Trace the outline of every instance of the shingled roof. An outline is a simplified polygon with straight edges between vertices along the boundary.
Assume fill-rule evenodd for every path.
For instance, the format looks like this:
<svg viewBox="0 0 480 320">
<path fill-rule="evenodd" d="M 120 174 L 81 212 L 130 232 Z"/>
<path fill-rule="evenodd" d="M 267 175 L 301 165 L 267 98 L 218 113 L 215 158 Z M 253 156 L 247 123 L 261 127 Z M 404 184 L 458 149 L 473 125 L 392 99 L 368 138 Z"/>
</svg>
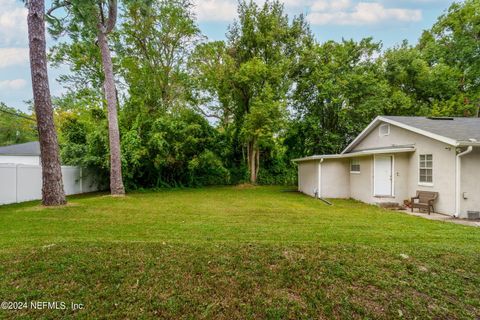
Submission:
<svg viewBox="0 0 480 320">
<path fill-rule="evenodd" d="M 34 141 L 36 142 L 31 142 L 0 147 L 0 155 L 17 155 L 36 156 L 40 156 L 40 146 L 38 141 Z"/>
<path fill-rule="evenodd" d="M 439 117 L 435 118 L 425 117 L 390 116 L 389 116 L 382 117 L 388 119 L 413 127 L 426 131 L 461 142 L 467 142 L 473 139 L 480 141 L 480 118 L 473 118 L 459 117 L 451 118 Z"/>
<path fill-rule="evenodd" d="M 480 118 L 452 117 L 419 117 L 397 116 L 379 116 L 372 121 L 341 153 L 344 154 L 349 152 L 368 134 L 381 123 L 388 123 L 402 128 L 431 138 L 448 144 L 454 146 L 480 145 Z"/>
</svg>

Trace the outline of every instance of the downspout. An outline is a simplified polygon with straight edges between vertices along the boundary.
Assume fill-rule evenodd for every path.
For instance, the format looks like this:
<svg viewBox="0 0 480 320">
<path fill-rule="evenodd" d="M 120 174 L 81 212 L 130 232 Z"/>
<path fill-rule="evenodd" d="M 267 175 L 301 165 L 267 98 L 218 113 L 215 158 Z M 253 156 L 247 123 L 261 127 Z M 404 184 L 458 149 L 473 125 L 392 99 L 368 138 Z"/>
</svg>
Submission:
<svg viewBox="0 0 480 320">
<path fill-rule="evenodd" d="M 325 158 L 321 158 L 319 162 L 317 174 L 317 188 L 316 197 L 320 199 L 322 198 L 321 185 L 321 164 L 323 163 L 324 159 Z"/>
<path fill-rule="evenodd" d="M 461 188 L 461 157 L 462 157 L 472 152 L 473 148 L 473 146 L 469 146 L 466 150 L 460 153 L 456 156 L 456 183 L 455 188 L 456 192 L 455 211 L 454 218 L 458 218 L 460 214 Z"/>
<path fill-rule="evenodd" d="M 318 199 L 322 201 L 328 205 L 333 205 L 332 203 L 322 197 L 321 186 L 321 176 L 322 178 L 321 169 L 321 164 L 323 163 L 324 159 L 325 158 L 321 158 L 319 162 L 317 178 L 318 180 L 317 186 L 317 190 L 315 194 Z"/>
</svg>

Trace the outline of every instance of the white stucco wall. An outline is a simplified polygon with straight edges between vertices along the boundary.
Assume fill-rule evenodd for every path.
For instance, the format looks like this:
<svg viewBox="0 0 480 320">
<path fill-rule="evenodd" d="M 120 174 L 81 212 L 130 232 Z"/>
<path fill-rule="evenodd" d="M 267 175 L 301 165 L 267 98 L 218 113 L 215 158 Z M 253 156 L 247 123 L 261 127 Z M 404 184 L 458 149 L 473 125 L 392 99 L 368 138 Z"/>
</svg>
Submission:
<svg viewBox="0 0 480 320">
<path fill-rule="evenodd" d="M 480 148 L 475 148 L 470 154 L 461 157 L 461 185 L 460 189 L 461 193 L 460 202 L 460 217 L 467 217 L 467 211 L 480 211 Z M 462 196 L 465 194 L 466 199 Z"/>
<path fill-rule="evenodd" d="M 374 197 L 374 156 L 365 156 L 356 158 L 360 163 L 360 173 L 349 173 L 351 189 L 351 198 L 372 204 L 388 202 L 393 202 L 402 204 L 404 200 L 408 198 L 408 173 L 409 153 L 396 153 L 394 154 L 383 154 L 385 155 L 393 157 L 393 196 L 389 197 Z"/>
<path fill-rule="evenodd" d="M 349 159 L 325 159 L 319 172 L 319 160 L 302 162 L 299 163 L 299 190 L 312 196 L 318 185 L 318 179 L 320 175 L 322 198 L 350 197 L 367 203 L 396 202 L 401 204 L 406 200 L 415 195 L 417 190 L 438 192 L 439 196 L 435 204 L 435 212 L 453 215 L 455 211 L 457 193 L 455 184 L 456 176 L 456 151 L 454 147 L 444 143 L 390 124 L 390 134 L 386 136 L 380 136 L 378 126 L 371 131 L 352 151 L 356 151 L 373 148 L 388 147 L 402 145 L 414 145 L 416 150 L 412 152 L 391 154 L 394 158 L 394 195 L 390 197 L 375 197 L 373 188 L 374 174 L 374 156 L 362 156 L 357 158 L 360 162 L 361 169 L 360 173 L 350 173 Z M 466 199 L 462 198 L 460 202 L 461 216 L 466 216 L 467 210 L 480 211 L 480 148 L 476 148 L 473 153 L 462 158 L 461 193 L 466 192 Z M 420 154 L 433 154 L 433 185 L 426 185 L 419 182 L 419 158 Z"/>
<path fill-rule="evenodd" d="M 417 190 L 433 191 L 439 193 L 439 197 L 435 204 L 435 210 L 438 212 L 452 215 L 455 211 L 455 167 L 456 155 L 455 148 L 446 144 L 401 128 L 391 125 L 389 136 L 379 136 L 378 126 L 357 145 L 352 151 L 356 151 L 364 149 L 412 144 L 416 147 L 416 151 L 407 155 L 405 161 L 400 161 L 401 157 L 396 154 L 395 169 L 395 179 L 397 179 L 397 172 L 402 178 L 405 177 L 402 181 L 407 183 L 406 187 L 398 186 L 405 189 L 394 198 L 400 203 L 406 198 L 414 196 Z M 433 154 L 433 186 L 426 186 L 419 184 L 419 154 Z M 362 194 L 362 199 L 358 200 L 373 203 L 369 201 L 362 200 L 366 196 Z M 355 184 L 352 184 L 352 198 L 353 196 L 353 189 Z M 363 185 L 368 186 L 364 180 Z M 406 170 L 405 173 L 400 170 Z"/>
<path fill-rule="evenodd" d="M 373 162 L 373 156 L 365 156 L 356 158 L 360 164 L 360 172 L 351 174 L 349 170 L 350 188 L 351 188 L 350 193 L 351 198 L 364 202 L 368 203 L 372 203 L 373 187 L 372 180 L 373 174 L 372 170 L 373 170 L 372 160 Z"/>
<path fill-rule="evenodd" d="M 318 190 L 319 184 L 318 175 L 319 177 L 319 160 L 313 160 L 311 161 L 303 161 L 298 163 L 298 191 L 306 194 L 311 196 L 315 196 L 315 192 Z"/>
<path fill-rule="evenodd" d="M 0 155 L 0 164 L 9 164 L 7 163 L 14 164 L 37 165 L 40 165 L 40 157 L 38 156 L 14 156 Z"/>
<path fill-rule="evenodd" d="M 350 190 L 349 167 L 350 163 L 349 159 L 326 159 L 320 164 L 321 175 L 321 198 L 350 198 Z"/>
</svg>

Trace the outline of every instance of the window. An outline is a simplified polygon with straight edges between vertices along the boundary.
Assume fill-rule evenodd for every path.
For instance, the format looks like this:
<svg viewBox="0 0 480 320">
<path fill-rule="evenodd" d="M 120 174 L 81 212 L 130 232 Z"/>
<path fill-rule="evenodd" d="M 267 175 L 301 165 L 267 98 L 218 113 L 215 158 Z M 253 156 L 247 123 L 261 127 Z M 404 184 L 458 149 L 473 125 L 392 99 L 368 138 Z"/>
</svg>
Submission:
<svg viewBox="0 0 480 320">
<path fill-rule="evenodd" d="M 350 171 L 352 173 L 360 173 L 360 161 L 357 159 L 352 159 L 350 165 L 351 166 Z"/>
<path fill-rule="evenodd" d="M 390 133 L 390 125 L 388 124 L 382 124 L 381 126 L 380 124 L 379 131 L 379 135 L 382 136 L 388 136 Z"/>
<path fill-rule="evenodd" d="M 433 155 L 431 154 L 422 154 L 424 155 L 420 155 L 419 164 L 419 183 L 422 184 L 432 185 L 433 183 Z"/>
</svg>

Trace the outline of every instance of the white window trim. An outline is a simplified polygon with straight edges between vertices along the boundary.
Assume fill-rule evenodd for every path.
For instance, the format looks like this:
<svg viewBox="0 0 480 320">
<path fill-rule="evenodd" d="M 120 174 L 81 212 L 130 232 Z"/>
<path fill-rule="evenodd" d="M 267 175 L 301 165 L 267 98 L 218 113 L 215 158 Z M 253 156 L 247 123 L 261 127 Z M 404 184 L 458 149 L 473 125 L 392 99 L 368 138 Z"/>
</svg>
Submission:
<svg viewBox="0 0 480 320">
<path fill-rule="evenodd" d="M 361 172 L 361 167 L 360 162 L 361 161 L 357 160 L 359 162 L 360 170 L 358 171 L 352 171 L 352 162 L 354 159 L 353 157 L 350 161 L 350 165 L 349 163 L 350 169 L 350 173 L 353 174 L 360 174 Z"/>
<path fill-rule="evenodd" d="M 418 169 L 417 167 L 418 185 L 420 186 L 433 187 L 434 185 L 433 174 L 434 170 L 433 165 L 433 153 L 426 153 L 424 154 L 419 154 L 418 157 Z M 422 155 L 432 155 L 432 169 L 431 167 L 432 173 L 432 182 L 424 182 L 420 181 L 420 159 Z"/>
<path fill-rule="evenodd" d="M 381 137 L 390 135 L 390 124 L 386 123 L 382 123 L 384 124 L 380 124 L 379 129 L 379 136 Z M 387 132 L 386 133 L 382 133 L 382 127 L 386 127 L 387 128 Z"/>
<path fill-rule="evenodd" d="M 433 187 L 434 185 L 433 183 L 423 182 L 418 182 L 418 185 L 421 186 Z"/>
</svg>

